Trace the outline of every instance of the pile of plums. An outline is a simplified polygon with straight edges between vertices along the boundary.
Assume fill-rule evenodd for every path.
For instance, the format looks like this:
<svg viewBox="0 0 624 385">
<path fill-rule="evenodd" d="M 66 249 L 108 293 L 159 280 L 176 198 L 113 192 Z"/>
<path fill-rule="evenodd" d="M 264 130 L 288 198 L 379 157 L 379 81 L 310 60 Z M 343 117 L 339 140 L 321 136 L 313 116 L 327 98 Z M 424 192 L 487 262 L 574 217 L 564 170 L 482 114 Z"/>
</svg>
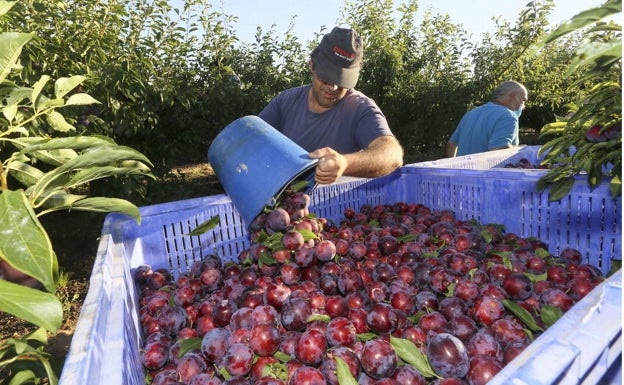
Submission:
<svg viewBox="0 0 624 385">
<path fill-rule="evenodd" d="M 503 168 L 531 169 L 548 169 L 549 167 L 548 165 L 534 164 L 526 158 L 521 158 L 521 159 L 514 163 L 506 163 Z"/>
<path fill-rule="evenodd" d="M 434 211 L 421 204 L 401 203 L 362 206 L 359 210 L 346 209 L 339 224 L 317 217 L 309 211 L 310 197 L 304 193 L 287 191 L 278 206 L 261 214 L 249 225 L 250 246 L 239 254 L 236 261 L 224 262 L 218 255 L 209 255 L 174 280 L 167 270 L 140 266 L 134 272 L 140 296 L 140 324 L 144 333 L 141 358 L 147 374 L 147 382 L 153 385 L 179 384 L 194 385 L 235 384 L 299 385 L 306 384 L 431 384 L 484 384 L 604 278 L 600 271 L 582 261 L 580 252 L 568 247 L 556 257 L 549 254 L 545 242 L 504 232 L 503 226 L 460 220 L 449 210 Z"/>
</svg>

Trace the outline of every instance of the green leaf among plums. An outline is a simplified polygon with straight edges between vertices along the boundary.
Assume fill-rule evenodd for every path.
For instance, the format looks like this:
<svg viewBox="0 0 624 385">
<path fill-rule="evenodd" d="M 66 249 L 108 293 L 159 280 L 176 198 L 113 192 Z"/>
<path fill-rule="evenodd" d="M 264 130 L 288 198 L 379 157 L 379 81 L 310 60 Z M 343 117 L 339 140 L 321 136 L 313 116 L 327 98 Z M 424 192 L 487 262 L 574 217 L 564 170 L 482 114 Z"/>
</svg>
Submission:
<svg viewBox="0 0 624 385">
<path fill-rule="evenodd" d="M 296 181 L 289 185 L 289 190 L 291 190 L 294 192 L 303 191 L 301 190 L 307 189 L 310 185 L 310 181 L 304 180 L 299 180 L 301 181 Z"/>
<path fill-rule="evenodd" d="M 267 237 L 263 242 L 264 246 L 271 250 L 271 251 L 282 250 L 284 249 L 284 246 L 282 242 L 283 234 L 284 233 L 278 232 L 275 233 Z"/>
<path fill-rule="evenodd" d="M 180 344 L 180 348 L 178 354 L 177 353 L 177 358 L 181 358 L 182 357 L 188 352 L 192 350 L 197 350 L 201 349 L 202 339 L 201 337 L 196 337 L 192 338 L 189 338 L 181 340 Z"/>
<path fill-rule="evenodd" d="M 208 220 L 204 222 L 197 226 L 194 230 L 189 233 L 190 236 L 195 236 L 200 235 L 216 227 L 220 222 L 220 218 L 217 214 Z"/>
<path fill-rule="evenodd" d="M 549 327 L 556 323 L 563 314 L 562 310 L 556 306 L 546 305 L 541 308 L 540 316 L 543 322 Z"/>
<path fill-rule="evenodd" d="M 336 372 L 338 380 L 340 385 L 356 385 L 358 384 L 357 380 L 353 376 L 349 367 L 345 361 L 339 357 L 335 357 L 336 365 Z"/>
<path fill-rule="evenodd" d="M 304 239 L 304 241 L 308 241 L 313 239 L 317 239 L 319 238 L 318 235 L 313 232 L 313 231 L 305 229 L 296 230 L 303 235 Z"/>
<path fill-rule="evenodd" d="M 530 330 L 537 331 L 543 331 L 543 329 L 538 326 L 535 320 L 531 314 L 524 308 L 511 300 L 507 299 L 503 299 L 502 302 L 504 306 L 521 320 Z"/>
<path fill-rule="evenodd" d="M 390 342 L 400 359 L 416 368 L 424 376 L 428 378 L 434 377 L 437 378 L 441 378 L 433 369 L 430 364 L 426 355 L 420 351 L 416 345 L 411 340 L 390 336 Z"/>
</svg>

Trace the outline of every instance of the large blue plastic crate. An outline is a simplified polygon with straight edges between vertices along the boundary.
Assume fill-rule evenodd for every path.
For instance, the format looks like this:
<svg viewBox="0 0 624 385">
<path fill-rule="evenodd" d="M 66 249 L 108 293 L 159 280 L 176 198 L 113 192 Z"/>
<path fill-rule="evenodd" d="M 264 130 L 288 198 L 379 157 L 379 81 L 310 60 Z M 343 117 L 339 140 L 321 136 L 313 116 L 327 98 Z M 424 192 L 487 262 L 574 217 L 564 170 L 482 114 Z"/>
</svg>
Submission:
<svg viewBox="0 0 624 385">
<path fill-rule="evenodd" d="M 142 385 L 145 376 L 138 357 L 141 338 L 137 308 L 137 296 L 132 276 L 132 270 L 142 263 L 168 268 L 176 276 L 205 255 L 215 253 L 225 260 L 235 259 L 249 244 L 242 220 L 226 195 L 219 195 L 140 208 L 143 222 L 139 225 L 127 216 L 111 214 L 106 217 L 89 289 L 60 380 L 61 384 L 111 384 Z M 548 243 L 550 251 L 555 255 L 564 247 L 579 248 L 587 262 L 607 273 L 611 260 L 621 260 L 621 199 L 611 200 L 606 184 L 590 192 L 584 179 L 580 178 L 568 196 L 560 202 L 548 202 L 547 194 L 535 192 L 536 174 L 530 171 L 496 170 L 496 177 L 483 170 L 430 168 L 412 165 L 404 167 L 385 177 L 373 179 L 349 179 L 345 182 L 317 188 L 312 193 L 312 212 L 334 221 L 340 220 L 346 207 L 358 209 L 365 204 L 393 203 L 398 201 L 422 203 L 434 210 L 451 209 L 461 219 L 475 219 L 482 223 L 503 223 L 507 230 L 523 237 L 537 237 Z M 491 382 L 497 384 L 569 384 L 617 381 L 621 380 L 621 270 L 578 303 Z M 200 236 L 187 235 L 198 225 L 216 215 L 220 217 L 220 226 Z"/>
</svg>

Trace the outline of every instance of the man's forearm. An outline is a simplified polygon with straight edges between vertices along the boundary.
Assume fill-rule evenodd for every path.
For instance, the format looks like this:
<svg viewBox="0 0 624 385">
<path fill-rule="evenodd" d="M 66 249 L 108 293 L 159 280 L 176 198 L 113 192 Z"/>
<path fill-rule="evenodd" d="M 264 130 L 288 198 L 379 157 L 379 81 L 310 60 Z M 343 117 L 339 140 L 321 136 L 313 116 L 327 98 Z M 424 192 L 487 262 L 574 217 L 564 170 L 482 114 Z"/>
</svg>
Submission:
<svg viewBox="0 0 624 385">
<path fill-rule="evenodd" d="M 391 137 L 383 137 L 377 139 L 365 150 L 354 153 L 344 155 L 348 161 L 348 165 L 344 175 L 359 177 L 366 177 L 371 178 L 386 175 L 403 165 L 403 149 L 395 138 Z"/>
<path fill-rule="evenodd" d="M 457 145 L 451 142 L 447 142 L 446 151 L 447 158 L 448 157 L 455 157 L 457 153 Z"/>
</svg>

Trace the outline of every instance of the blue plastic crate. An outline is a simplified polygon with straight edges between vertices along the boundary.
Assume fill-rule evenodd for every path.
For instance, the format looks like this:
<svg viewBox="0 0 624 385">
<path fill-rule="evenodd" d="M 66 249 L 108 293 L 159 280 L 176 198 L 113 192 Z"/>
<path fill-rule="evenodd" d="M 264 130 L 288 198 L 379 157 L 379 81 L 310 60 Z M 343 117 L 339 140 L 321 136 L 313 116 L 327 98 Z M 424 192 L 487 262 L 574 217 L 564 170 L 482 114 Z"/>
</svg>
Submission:
<svg viewBox="0 0 624 385">
<path fill-rule="evenodd" d="M 475 169 L 482 170 L 506 168 L 512 170 L 516 169 L 505 167 L 510 164 L 514 165 L 520 160 L 524 158 L 528 160 L 533 165 L 538 166 L 544 158 L 545 154 L 539 155 L 540 146 L 529 146 L 523 145 L 511 148 L 491 151 L 450 158 L 444 158 L 436 160 L 416 163 L 412 164 L 413 167 L 427 167 L 457 169 Z M 538 173 L 546 173 L 548 169 L 533 168 L 535 169 L 517 169 L 524 171 L 530 171 Z M 611 163 L 603 166 L 603 173 L 607 174 L 613 166 Z M 571 156 L 575 153 L 576 149 L 571 146 L 570 151 Z"/>
<path fill-rule="evenodd" d="M 509 164 L 514 164 L 523 158 L 528 159 L 533 165 L 538 165 L 544 156 L 538 156 L 539 146 L 519 146 L 511 148 L 473 154 L 450 158 L 445 158 L 436 160 L 417 163 L 411 165 L 417 167 L 429 167 L 459 169 L 481 169 L 502 168 Z"/>
<path fill-rule="evenodd" d="M 141 339 L 137 307 L 137 295 L 132 276 L 133 269 L 142 264 L 167 268 L 176 276 L 205 255 L 215 253 L 225 260 L 234 259 L 250 245 L 241 219 L 227 196 L 218 195 L 140 208 L 143 221 L 139 224 L 125 216 L 110 214 L 106 217 L 89 289 L 60 380 L 61 385 L 103 384 L 138 385 L 144 383 L 144 373 L 139 358 Z M 459 218 L 506 225 L 506 230 L 524 237 L 537 237 L 548 243 L 551 253 L 556 254 L 564 247 L 579 248 L 587 262 L 607 273 L 612 260 L 621 260 L 621 199 L 611 200 L 606 184 L 590 192 L 584 179 L 580 178 L 568 196 L 559 202 L 548 202 L 547 194 L 535 192 L 536 173 L 530 171 L 508 170 L 444 169 L 410 165 L 380 179 L 349 179 L 342 183 L 319 187 L 311 193 L 312 203 L 311 212 L 337 222 L 342 217 L 345 207 L 358 209 L 365 204 L 395 203 L 399 201 L 421 203 L 435 210 L 452 209 Z M 492 384 L 588 384 L 621 379 L 621 271 L 618 271 L 574 307 L 556 324 L 545 332 L 493 380 Z M 220 226 L 200 236 L 187 235 L 198 225 L 216 215 L 220 217 Z"/>
</svg>

